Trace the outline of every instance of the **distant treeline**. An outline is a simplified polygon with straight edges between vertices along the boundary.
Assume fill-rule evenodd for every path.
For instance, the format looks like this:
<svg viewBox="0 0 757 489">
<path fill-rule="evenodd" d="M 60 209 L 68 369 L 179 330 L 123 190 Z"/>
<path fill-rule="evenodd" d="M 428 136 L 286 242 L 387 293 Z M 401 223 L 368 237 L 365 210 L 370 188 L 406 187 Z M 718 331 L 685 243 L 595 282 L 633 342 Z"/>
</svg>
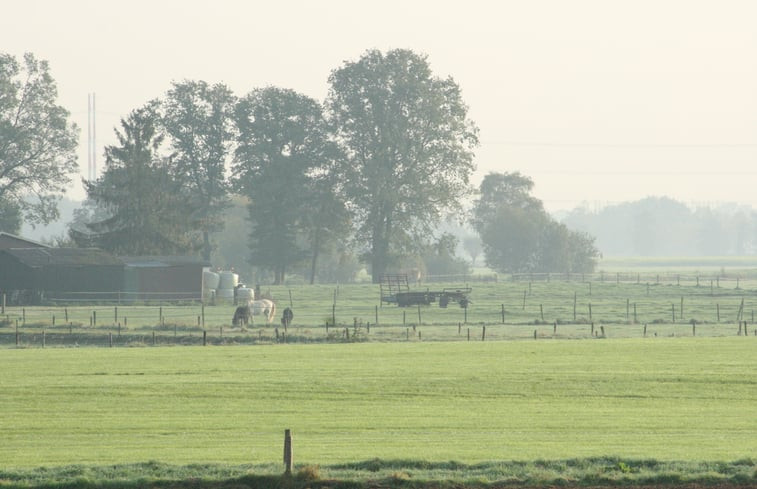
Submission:
<svg viewBox="0 0 757 489">
<path fill-rule="evenodd" d="M 649 197 L 638 201 L 623 203 L 606 207 L 598 211 L 592 211 L 586 208 L 576 208 L 561 220 L 571 229 L 584 231 L 596 237 L 596 247 L 605 255 L 652 256 L 706 256 L 751 255 L 757 251 L 757 215 L 751 207 L 732 204 L 692 207 L 666 197 Z"/>
</svg>

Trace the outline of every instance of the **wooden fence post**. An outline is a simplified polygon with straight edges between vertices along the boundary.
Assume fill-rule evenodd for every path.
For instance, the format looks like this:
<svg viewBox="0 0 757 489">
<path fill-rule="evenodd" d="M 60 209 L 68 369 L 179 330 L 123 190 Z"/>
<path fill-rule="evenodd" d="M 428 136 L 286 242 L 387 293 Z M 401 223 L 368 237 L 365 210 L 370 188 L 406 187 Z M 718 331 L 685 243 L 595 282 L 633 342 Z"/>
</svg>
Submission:
<svg viewBox="0 0 757 489">
<path fill-rule="evenodd" d="M 286 428 L 285 432 L 284 447 L 284 452 L 283 459 L 285 467 L 285 474 L 290 476 L 292 472 L 293 460 L 293 452 L 291 430 Z"/>
<path fill-rule="evenodd" d="M 573 320 L 575 323 L 576 319 L 576 314 L 577 298 L 577 294 L 578 293 L 574 292 L 573 311 Z"/>
<path fill-rule="evenodd" d="M 486 326 L 483 326 L 482 333 L 482 341 L 485 341 L 486 335 Z"/>
</svg>

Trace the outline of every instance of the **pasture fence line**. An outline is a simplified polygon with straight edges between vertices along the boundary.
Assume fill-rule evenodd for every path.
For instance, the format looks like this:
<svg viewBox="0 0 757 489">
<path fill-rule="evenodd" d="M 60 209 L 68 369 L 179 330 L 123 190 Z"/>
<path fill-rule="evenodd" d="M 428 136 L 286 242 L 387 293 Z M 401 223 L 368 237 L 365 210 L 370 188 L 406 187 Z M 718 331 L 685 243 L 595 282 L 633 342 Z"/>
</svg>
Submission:
<svg viewBox="0 0 757 489">
<path fill-rule="evenodd" d="M 604 272 L 604 271 L 589 273 L 563 272 L 551 272 L 513 273 L 501 276 L 500 281 L 525 282 L 582 282 L 638 284 L 689 285 L 700 287 L 727 287 L 740 288 L 741 282 L 746 280 L 757 281 L 757 270 L 753 271 L 740 271 L 736 273 L 728 273 L 724 272 L 712 273 L 685 274 L 672 272 Z"/>
<path fill-rule="evenodd" d="M 666 284 L 626 283 L 615 279 L 596 282 L 500 282 L 474 287 L 467 308 L 441 302 L 407 307 L 381 303 L 378 285 L 343 286 L 277 287 L 271 294 L 277 298 L 277 315 L 270 324 L 256 315 L 246 327 L 232 327 L 231 321 L 235 308 L 231 303 L 205 304 L 201 302 L 158 302 L 150 304 L 101 303 L 50 303 L 40 306 L 6 305 L 0 317 L 0 345 L 28 344 L 33 345 L 147 346 L 168 344 L 209 345 L 300 342 L 389 341 L 432 341 L 463 340 L 467 337 L 489 340 L 518 339 L 524 336 L 523 328 L 530 328 L 526 336 L 549 337 L 594 338 L 603 327 L 610 328 L 612 335 L 634 336 L 647 335 L 638 325 L 650 326 L 649 335 L 731 336 L 736 330 L 749 335 L 748 324 L 755 324 L 754 310 L 757 306 L 757 291 L 744 288 L 705 286 L 686 286 L 677 282 Z M 286 309 L 295 314 L 288 322 L 279 324 Z"/>
</svg>

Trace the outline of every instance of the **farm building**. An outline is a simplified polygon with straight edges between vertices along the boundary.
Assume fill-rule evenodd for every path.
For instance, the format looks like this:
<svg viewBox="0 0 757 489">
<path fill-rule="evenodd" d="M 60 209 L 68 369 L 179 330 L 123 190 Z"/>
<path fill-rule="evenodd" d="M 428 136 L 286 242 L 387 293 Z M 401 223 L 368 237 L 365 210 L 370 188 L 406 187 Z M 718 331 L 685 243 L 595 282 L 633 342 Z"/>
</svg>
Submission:
<svg viewBox="0 0 757 489">
<path fill-rule="evenodd" d="M 62 301 L 71 302 L 79 300 L 90 301 L 98 300 L 123 302 L 153 300 L 199 300 L 202 295 L 203 270 L 211 265 L 206 261 L 195 257 L 179 256 L 161 256 L 117 257 L 97 248 L 54 248 L 6 233 L 0 233 L 0 288 L 10 304 L 33 304 L 45 301 Z"/>
<path fill-rule="evenodd" d="M 121 290 L 123 282 L 123 261 L 99 249 L 60 248 L 40 247 L 27 248 L 9 248 L 0 250 L 0 288 L 10 295 L 11 303 L 37 303 L 44 300 L 59 300 L 95 299 L 102 298 L 103 293 Z"/>
<path fill-rule="evenodd" d="M 184 256 L 141 256 L 137 257 L 119 257 L 124 263 L 124 297 L 128 300 L 197 300 L 201 298 L 202 292 L 202 278 L 203 270 L 210 267 L 210 263 L 200 258 Z"/>
<path fill-rule="evenodd" d="M 48 246 L 40 243 L 5 232 L 0 232 L 0 250 L 12 248 L 48 248 Z"/>
</svg>

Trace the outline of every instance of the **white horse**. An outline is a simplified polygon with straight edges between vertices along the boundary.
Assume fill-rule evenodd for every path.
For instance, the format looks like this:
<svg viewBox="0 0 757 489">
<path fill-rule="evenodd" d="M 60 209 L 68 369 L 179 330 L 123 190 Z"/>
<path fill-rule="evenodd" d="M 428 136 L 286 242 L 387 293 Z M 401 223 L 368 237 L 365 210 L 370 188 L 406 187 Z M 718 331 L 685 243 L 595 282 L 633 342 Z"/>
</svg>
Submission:
<svg viewBox="0 0 757 489">
<path fill-rule="evenodd" d="M 266 316 L 266 321 L 269 325 L 274 318 L 276 309 L 275 304 L 272 300 L 266 299 L 262 299 L 256 300 L 249 301 L 249 305 L 252 316 L 261 315 Z"/>
</svg>

